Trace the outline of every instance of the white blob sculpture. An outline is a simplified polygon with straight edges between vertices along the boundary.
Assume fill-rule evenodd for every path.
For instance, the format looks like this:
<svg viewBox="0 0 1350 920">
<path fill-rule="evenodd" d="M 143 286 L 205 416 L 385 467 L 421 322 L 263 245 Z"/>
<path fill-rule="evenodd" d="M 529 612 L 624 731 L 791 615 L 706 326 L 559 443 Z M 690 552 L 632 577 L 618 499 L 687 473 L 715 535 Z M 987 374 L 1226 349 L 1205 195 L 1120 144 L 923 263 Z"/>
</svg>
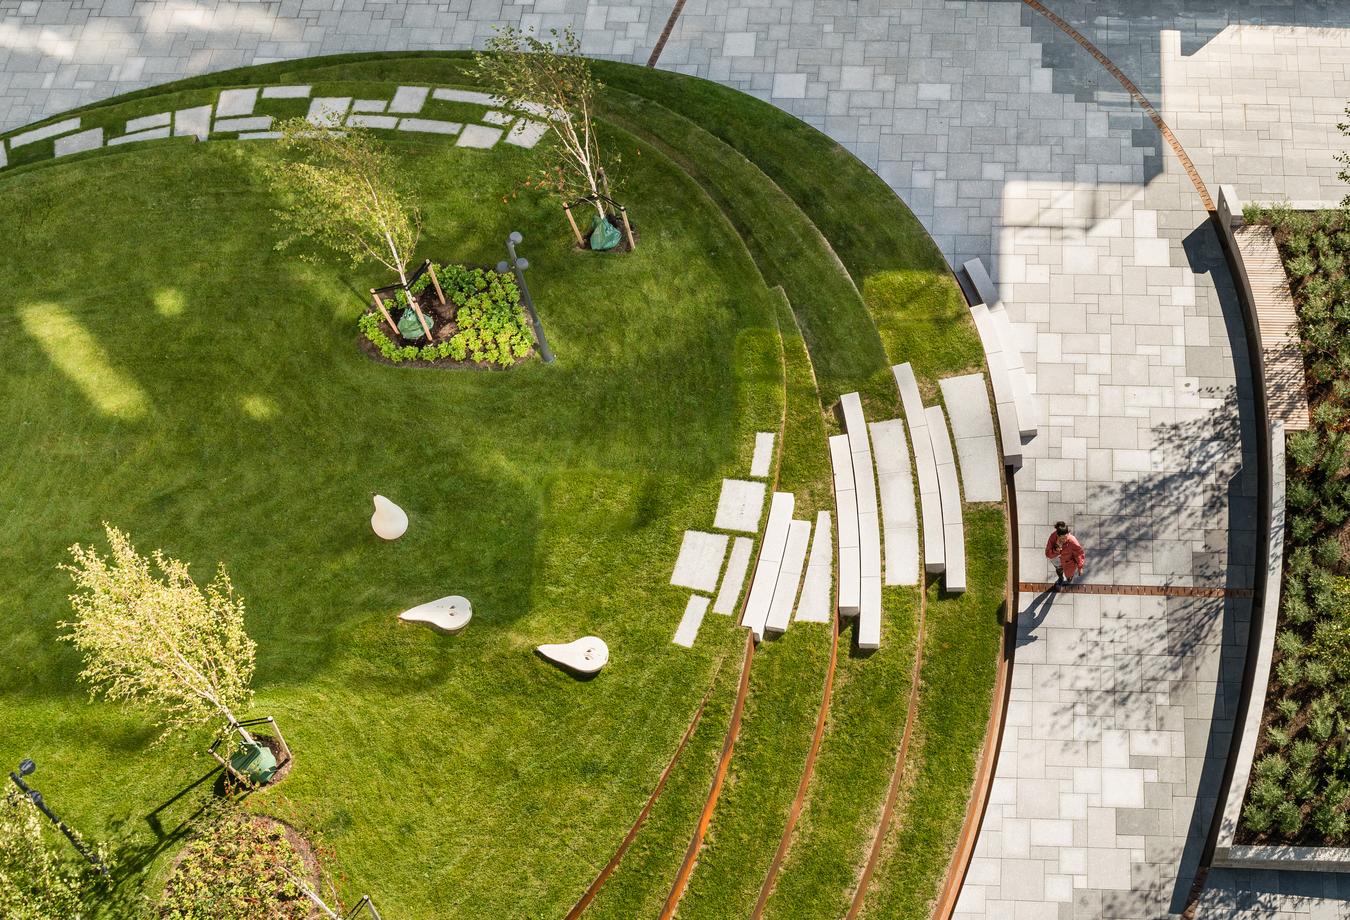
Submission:
<svg viewBox="0 0 1350 920">
<path fill-rule="evenodd" d="M 393 502 L 381 495 L 376 494 L 374 498 L 375 511 L 371 519 L 371 526 L 377 535 L 386 540 L 396 540 L 406 532 L 409 523 L 407 513 Z"/>
<path fill-rule="evenodd" d="M 546 644 L 537 647 L 537 651 L 545 658 L 570 670 L 580 674 L 588 675 L 597 673 L 607 664 L 609 653 L 606 643 L 600 638 L 593 636 L 587 636 L 565 644 Z"/>
<path fill-rule="evenodd" d="M 451 634 L 458 633 L 467 626 L 472 617 L 472 607 L 467 598 L 460 596 L 448 596 L 412 608 L 400 614 L 399 619 L 403 621 L 424 623 L 438 630 Z"/>
</svg>

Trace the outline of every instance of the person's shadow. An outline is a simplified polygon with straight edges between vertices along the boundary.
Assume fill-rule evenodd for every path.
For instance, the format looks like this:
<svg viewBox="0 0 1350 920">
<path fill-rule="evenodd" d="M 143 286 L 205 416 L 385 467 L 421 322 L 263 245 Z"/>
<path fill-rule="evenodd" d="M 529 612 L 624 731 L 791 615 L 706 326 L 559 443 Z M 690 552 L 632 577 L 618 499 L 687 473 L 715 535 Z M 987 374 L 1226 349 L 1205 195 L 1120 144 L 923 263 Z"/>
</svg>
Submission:
<svg viewBox="0 0 1350 920">
<path fill-rule="evenodd" d="M 1038 640 L 1034 633 L 1037 627 L 1043 623 L 1047 617 L 1051 606 L 1058 592 L 1053 586 L 1036 596 L 1019 616 L 1018 621 L 1018 633 L 1017 646 L 1022 647 Z"/>
</svg>

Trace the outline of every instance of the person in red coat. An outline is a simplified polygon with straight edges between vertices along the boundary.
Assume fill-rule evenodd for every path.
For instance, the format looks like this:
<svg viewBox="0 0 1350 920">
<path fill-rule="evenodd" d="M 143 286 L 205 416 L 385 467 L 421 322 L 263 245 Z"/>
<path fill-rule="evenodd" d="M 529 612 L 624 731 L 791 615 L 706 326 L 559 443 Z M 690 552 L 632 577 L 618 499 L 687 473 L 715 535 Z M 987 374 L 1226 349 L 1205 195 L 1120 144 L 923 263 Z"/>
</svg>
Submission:
<svg viewBox="0 0 1350 920">
<path fill-rule="evenodd" d="M 1071 581 L 1084 570 L 1085 562 L 1085 553 L 1081 544 L 1072 534 L 1066 522 L 1058 521 L 1046 544 L 1045 556 L 1051 560 L 1057 574 L 1057 586 Z"/>
</svg>

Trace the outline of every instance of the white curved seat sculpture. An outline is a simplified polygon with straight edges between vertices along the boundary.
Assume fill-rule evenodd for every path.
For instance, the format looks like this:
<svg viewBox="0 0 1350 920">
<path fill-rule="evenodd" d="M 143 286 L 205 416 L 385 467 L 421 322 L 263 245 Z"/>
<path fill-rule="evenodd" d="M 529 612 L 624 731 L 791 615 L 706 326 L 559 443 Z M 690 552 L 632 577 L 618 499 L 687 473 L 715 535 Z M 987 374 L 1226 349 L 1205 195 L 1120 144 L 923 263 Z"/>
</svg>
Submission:
<svg viewBox="0 0 1350 920">
<path fill-rule="evenodd" d="M 595 636 L 585 636 L 569 643 L 539 645 L 537 650 L 544 658 L 579 674 L 589 675 L 597 673 L 608 663 L 609 651 L 605 641 Z"/>
<path fill-rule="evenodd" d="M 406 532 L 409 523 L 407 514 L 395 503 L 381 495 L 376 494 L 374 498 L 375 511 L 371 519 L 371 526 L 377 535 L 386 540 L 396 540 Z"/>
<path fill-rule="evenodd" d="M 412 608 L 400 614 L 399 619 L 406 622 L 425 623 L 440 631 L 452 634 L 462 631 L 468 624 L 472 616 L 472 608 L 469 600 L 461 596 L 448 596 Z"/>
</svg>

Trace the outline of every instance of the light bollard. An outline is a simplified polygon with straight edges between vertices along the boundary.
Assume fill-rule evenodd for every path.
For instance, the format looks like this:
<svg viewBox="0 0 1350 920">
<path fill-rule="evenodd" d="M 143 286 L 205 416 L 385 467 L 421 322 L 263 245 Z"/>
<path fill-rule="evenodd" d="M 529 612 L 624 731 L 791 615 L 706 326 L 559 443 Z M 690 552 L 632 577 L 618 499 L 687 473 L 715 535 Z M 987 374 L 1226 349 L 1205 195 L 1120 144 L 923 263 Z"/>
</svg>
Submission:
<svg viewBox="0 0 1350 920">
<path fill-rule="evenodd" d="M 526 310 L 530 318 L 539 347 L 542 360 L 546 363 L 553 363 L 555 358 L 547 341 L 543 327 L 534 305 L 523 272 L 530 266 L 526 259 L 517 256 L 515 246 L 523 241 L 523 236 L 518 232 L 513 231 L 506 240 L 506 247 L 511 261 L 499 262 L 496 269 L 499 273 L 513 271 L 522 295 Z"/>
</svg>

